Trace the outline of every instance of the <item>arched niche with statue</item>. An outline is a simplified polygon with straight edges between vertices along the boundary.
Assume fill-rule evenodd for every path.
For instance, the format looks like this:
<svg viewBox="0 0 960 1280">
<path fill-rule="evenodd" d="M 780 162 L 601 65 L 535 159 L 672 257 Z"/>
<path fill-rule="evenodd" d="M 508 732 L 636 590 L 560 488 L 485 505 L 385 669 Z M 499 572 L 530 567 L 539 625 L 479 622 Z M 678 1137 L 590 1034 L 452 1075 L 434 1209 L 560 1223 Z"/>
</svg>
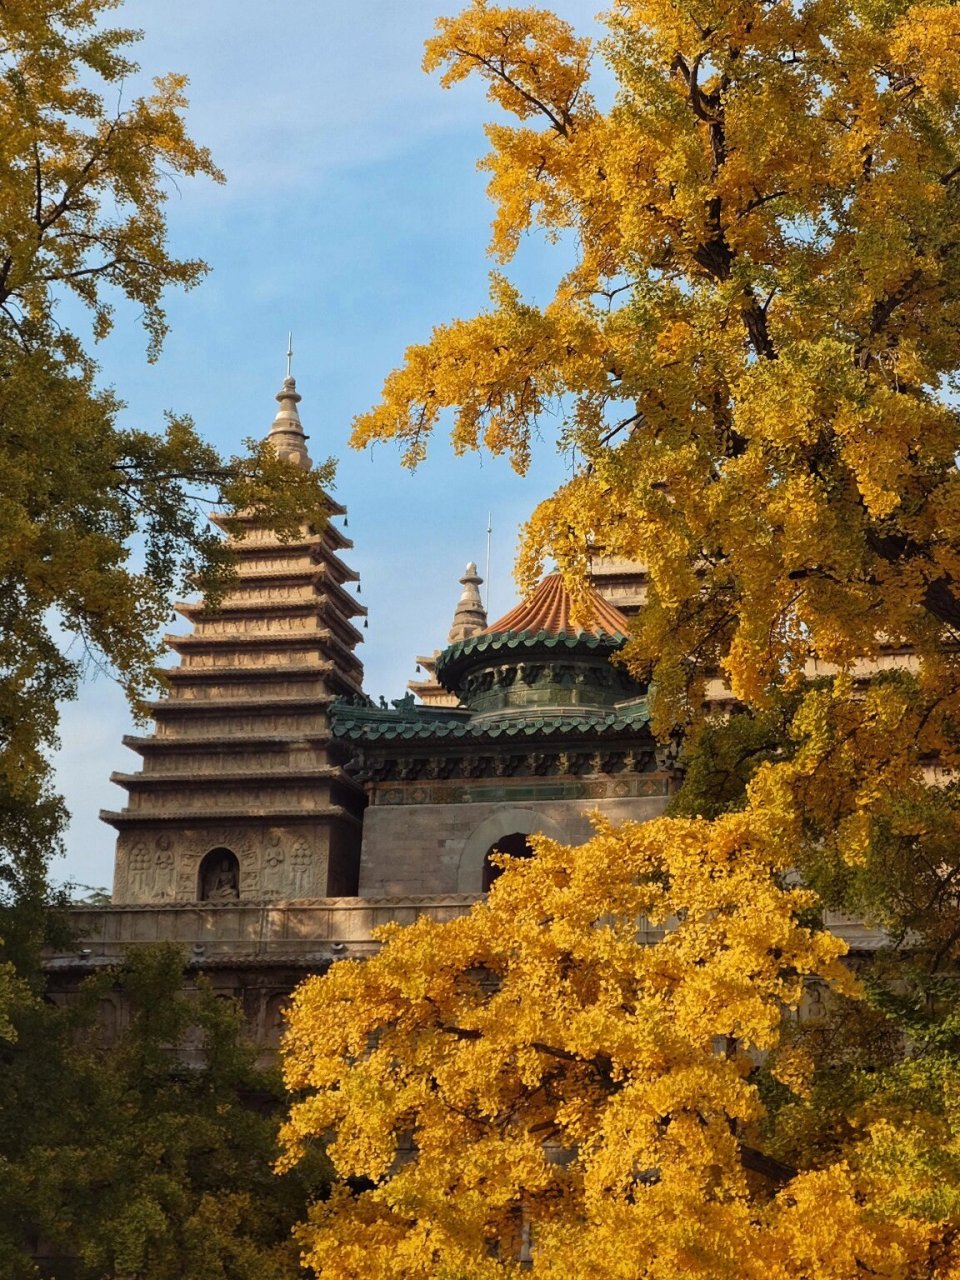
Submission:
<svg viewBox="0 0 960 1280">
<path fill-rule="evenodd" d="M 240 876 L 240 866 L 238 857 L 230 848 L 218 847 L 209 851 L 201 860 L 198 870 L 198 900 L 216 903 L 235 901 L 239 899 Z"/>
</svg>

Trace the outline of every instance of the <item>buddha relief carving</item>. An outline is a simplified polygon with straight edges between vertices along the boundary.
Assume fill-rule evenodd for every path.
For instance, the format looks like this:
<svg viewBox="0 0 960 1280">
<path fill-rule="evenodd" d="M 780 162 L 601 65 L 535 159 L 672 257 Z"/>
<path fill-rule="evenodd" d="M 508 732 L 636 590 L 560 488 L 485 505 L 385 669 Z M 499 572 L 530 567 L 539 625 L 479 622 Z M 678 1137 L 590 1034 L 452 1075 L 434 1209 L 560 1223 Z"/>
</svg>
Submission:
<svg viewBox="0 0 960 1280">
<path fill-rule="evenodd" d="M 225 902 L 237 900 L 239 896 L 239 862 L 235 854 L 224 846 L 210 851 L 203 859 L 200 865 L 198 877 L 198 897 L 200 901 Z"/>
</svg>

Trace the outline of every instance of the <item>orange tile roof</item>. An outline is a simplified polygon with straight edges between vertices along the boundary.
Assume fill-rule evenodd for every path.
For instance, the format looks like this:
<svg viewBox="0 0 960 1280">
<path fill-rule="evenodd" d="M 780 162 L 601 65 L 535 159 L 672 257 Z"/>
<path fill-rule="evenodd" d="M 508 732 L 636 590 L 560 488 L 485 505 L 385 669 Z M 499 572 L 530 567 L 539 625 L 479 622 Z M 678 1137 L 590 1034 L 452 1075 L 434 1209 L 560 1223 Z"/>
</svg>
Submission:
<svg viewBox="0 0 960 1280">
<path fill-rule="evenodd" d="M 543 579 L 531 595 L 479 634 L 491 634 L 509 632 L 524 632 L 536 634 L 545 631 L 553 635 L 582 633 L 616 635 L 629 633 L 629 622 L 625 615 L 608 602 L 593 588 L 586 586 L 574 619 L 574 604 L 559 572 L 554 572 Z"/>
</svg>

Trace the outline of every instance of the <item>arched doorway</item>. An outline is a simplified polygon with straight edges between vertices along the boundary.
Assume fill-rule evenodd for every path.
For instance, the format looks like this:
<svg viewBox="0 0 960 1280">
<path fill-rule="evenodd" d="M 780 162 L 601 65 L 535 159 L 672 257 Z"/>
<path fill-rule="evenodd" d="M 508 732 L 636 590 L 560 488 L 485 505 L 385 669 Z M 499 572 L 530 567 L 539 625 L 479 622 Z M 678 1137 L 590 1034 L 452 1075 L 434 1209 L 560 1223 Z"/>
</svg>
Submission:
<svg viewBox="0 0 960 1280">
<path fill-rule="evenodd" d="M 514 832 L 509 834 L 499 837 L 487 851 L 484 858 L 482 876 L 482 892 L 488 892 L 492 884 L 502 873 L 505 868 L 494 864 L 491 860 L 491 854 L 506 854 L 512 857 L 521 858 L 530 857 L 533 853 L 526 834 L 521 832 Z"/>
<path fill-rule="evenodd" d="M 239 899 L 239 860 L 231 850 L 225 847 L 218 847 L 208 852 L 201 861 L 198 873 L 198 901 L 222 902 Z"/>
<path fill-rule="evenodd" d="M 507 836 L 519 834 L 528 838 L 531 833 L 541 833 L 562 843 L 571 843 L 570 830 L 541 807 L 535 808 L 512 804 L 476 807 L 487 814 L 465 840 L 459 855 L 457 871 L 457 893 L 476 895 L 484 891 L 484 873 L 487 855 Z"/>
</svg>

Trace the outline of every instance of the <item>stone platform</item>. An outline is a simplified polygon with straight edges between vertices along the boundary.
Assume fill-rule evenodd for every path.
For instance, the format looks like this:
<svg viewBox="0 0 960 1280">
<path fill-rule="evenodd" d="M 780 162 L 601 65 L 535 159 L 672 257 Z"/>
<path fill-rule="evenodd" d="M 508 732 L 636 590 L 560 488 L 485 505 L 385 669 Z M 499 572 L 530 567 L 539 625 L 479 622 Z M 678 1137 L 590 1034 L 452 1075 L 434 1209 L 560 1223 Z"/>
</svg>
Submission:
<svg viewBox="0 0 960 1280">
<path fill-rule="evenodd" d="M 50 953 L 46 965 L 51 972 L 92 970 L 121 962 L 128 948 L 164 941 L 182 944 L 188 965 L 200 969 L 282 966 L 322 972 L 333 959 L 366 957 L 378 950 L 374 932 L 387 923 L 411 924 L 421 915 L 441 923 L 467 913 L 484 894 L 452 894 L 378 898 L 342 897 L 295 901 L 113 905 L 73 909 L 70 916 L 79 940 L 68 950 Z M 880 930 L 832 912 L 825 913 L 825 926 L 846 941 L 853 952 L 873 952 L 890 942 Z M 657 942 L 662 932 L 640 921 L 639 934 L 644 942 Z"/>
</svg>

